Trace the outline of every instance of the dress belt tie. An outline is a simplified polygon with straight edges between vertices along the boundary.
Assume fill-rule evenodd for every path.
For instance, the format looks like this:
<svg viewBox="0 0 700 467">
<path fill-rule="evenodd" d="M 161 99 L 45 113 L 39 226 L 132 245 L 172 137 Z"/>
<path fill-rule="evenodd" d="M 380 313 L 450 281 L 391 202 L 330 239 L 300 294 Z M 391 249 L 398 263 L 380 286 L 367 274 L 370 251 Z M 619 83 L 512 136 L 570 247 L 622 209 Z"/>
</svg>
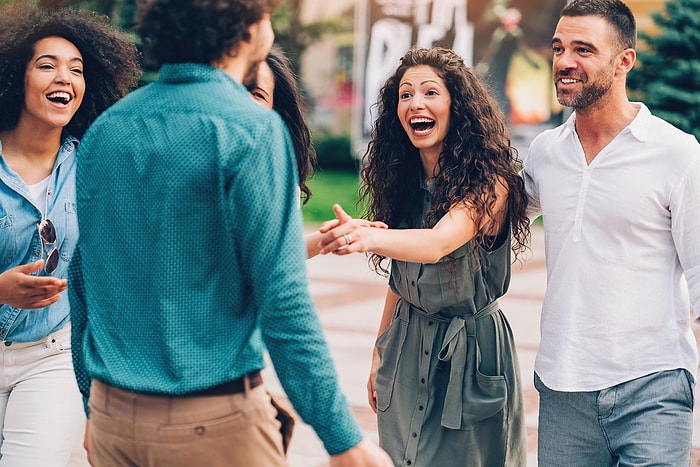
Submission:
<svg viewBox="0 0 700 467">
<path fill-rule="evenodd" d="M 466 403 L 464 399 L 464 381 L 468 349 L 467 342 L 469 336 L 475 336 L 476 320 L 482 319 L 491 315 L 499 310 L 498 301 L 493 301 L 472 315 L 455 316 L 451 318 L 440 317 L 436 315 L 429 315 L 413 306 L 413 311 L 427 318 L 450 323 L 443 339 L 438 357 L 438 368 L 444 367 L 447 363 L 451 363 L 450 368 L 449 380 L 442 412 L 441 425 L 450 429 L 461 429 L 463 408 Z M 474 338 L 475 346 L 472 358 L 480 360 L 480 352 L 478 346 L 478 341 Z"/>
</svg>

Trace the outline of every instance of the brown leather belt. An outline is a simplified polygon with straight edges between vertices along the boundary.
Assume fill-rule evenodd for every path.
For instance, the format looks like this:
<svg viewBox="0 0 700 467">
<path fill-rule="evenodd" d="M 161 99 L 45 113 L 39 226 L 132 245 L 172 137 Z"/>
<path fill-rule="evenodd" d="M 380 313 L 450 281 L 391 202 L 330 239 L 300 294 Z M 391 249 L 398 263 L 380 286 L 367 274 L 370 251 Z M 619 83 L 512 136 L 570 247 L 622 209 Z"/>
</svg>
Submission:
<svg viewBox="0 0 700 467">
<path fill-rule="evenodd" d="M 261 372 L 258 370 L 249 373 L 239 378 L 216 386 L 191 393 L 184 394 L 180 397 L 197 397 L 214 396 L 229 395 L 243 393 L 245 390 L 245 378 L 247 377 L 249 381 L 249 390 L 262 384 L 263 380 L 262 379 Z"/>
</svg>

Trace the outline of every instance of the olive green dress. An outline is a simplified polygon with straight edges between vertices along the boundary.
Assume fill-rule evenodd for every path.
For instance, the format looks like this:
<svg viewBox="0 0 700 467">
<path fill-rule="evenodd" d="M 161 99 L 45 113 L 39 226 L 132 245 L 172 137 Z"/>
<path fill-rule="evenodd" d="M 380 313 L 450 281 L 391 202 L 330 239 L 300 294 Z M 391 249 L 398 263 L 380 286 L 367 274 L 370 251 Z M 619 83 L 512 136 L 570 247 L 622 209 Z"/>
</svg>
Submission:
<svg viewBox="0 0 700 467">
<path fill-rule="evenodd" d="M 510 236 L 506 236 L 491 252 L 470 242 L 436 264 L 426 264 L 392 261 L 389 285 L 400 296 L 391 325 L 376 339 L 381 362 L 376 378 L 379 436 L 380 444 L 391 456 L 396 466 L 425 467 L 525 466 L 527 454 L 522 393 L 517 355 L 511 329 L 496 300 L 507 291 L 510 278 Z M 426 189 L 423 213 L 427 212 L 431 196 Z"/>
</svg>

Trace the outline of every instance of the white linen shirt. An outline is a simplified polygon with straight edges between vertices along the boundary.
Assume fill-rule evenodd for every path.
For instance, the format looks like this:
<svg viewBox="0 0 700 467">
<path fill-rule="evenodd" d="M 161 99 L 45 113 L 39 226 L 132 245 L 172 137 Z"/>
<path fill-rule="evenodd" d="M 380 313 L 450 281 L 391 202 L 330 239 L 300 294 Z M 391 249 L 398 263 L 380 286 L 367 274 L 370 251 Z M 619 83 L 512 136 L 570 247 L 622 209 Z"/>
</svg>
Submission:
<svg viewBox="0 0 700 467">
<path fill-rule="evenodd" d="M 543 215 L 548 282 L 541 317 L 541 340 L 534 369 L 547 387 L 559 391 L 592 391 L 606 388 L 658 371 L 685 368 L 695 377 L 697 365 L 697 348 L 691 328 L 691 301 L 694 306 L 694 317 L 700 316 L 700 146 L 696 139 L 651 114 L 646 105 L 635 103 L 640 109 L 635 119 L 588 164 L 575 130 L 575 113 L 562 125 L 538 135 L 531 144 L 522 172 L 529 198 L 530 216 Z"/>
</svg>

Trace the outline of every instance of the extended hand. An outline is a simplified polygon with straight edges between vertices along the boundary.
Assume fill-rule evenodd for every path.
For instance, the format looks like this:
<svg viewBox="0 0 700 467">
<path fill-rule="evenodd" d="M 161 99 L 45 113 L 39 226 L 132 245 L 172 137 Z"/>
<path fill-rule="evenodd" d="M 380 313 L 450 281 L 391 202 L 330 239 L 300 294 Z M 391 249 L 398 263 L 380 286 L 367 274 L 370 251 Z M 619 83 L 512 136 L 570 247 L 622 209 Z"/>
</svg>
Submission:
<svg viewBox="0 0 700 467">
<path fill-rule="evenodd" d="M 319 243 L 320 250 L 320 254 L 326 254 L 331 253 L 342 255 L 357 252 L 369 251 L 371 243 L 370 241 L 373 229 L 386 229 L 389 227 L 384 222 L 378 221 L 369 221 L 362 219 L 354 219 L 345 212 L 340 205 L 336 204 L 332 207 L 337 218 L 323 223 L 319 230 L 323 235 Z"/>
<path fill-rule="evenodd" d="M 35 276 L 31 275 L 42 267 L 43 259 L 35 262 L 14 267 L 0 274 L 0 303 L 23 309 L 35 309 L 45 307 L 54 303 L 63 297 L 59 294 L 67 289 L 67 280 L 44 276 Z"/>
</svg>

